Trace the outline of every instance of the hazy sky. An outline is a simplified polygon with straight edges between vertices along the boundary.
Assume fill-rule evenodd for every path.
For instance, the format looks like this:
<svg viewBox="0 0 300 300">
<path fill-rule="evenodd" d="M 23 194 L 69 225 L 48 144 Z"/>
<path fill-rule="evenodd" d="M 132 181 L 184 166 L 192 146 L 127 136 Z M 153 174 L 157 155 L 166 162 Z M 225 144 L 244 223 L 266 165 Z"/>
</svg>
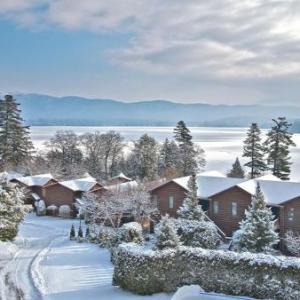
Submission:
<svg viewBox="0 0 300 300">
<path fill-rule="evenodd" d="M 83 0 L 0 0 L 0 92 L 36 92 L 57 95 L 76 95 L 92 97 L 121 99 L 130 101 L 145 99 L 168 99 L 177 101 L 219 103 L 282 103 L 298 104 L 300 100 L 300 0 L 290 0 Z"/>
</svg>

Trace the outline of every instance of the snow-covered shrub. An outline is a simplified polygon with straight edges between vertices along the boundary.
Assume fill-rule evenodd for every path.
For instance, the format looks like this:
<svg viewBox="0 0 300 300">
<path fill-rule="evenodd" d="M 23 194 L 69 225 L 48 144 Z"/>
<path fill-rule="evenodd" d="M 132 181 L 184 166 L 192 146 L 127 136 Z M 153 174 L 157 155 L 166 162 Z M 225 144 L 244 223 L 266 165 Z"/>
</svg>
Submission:
<svg viewBox="0 0 300 300">
<path fill-rule="evenodd" d="M 76 236 L 76 234 L 74 224 L 72 224 L 70 232 L 70 240 L 75 240 Z"/>
<path fill-rule="evenodd" d="M 143 230 L 141 224 L 134 222 L 124 223 L 118 230 L 117 228 L 118 235 L 118 239 L 119 239 L 118 243 L 122 243 L 123 242 L 127 243 L 132 242 L 139 244 L 143 244 Z"/>
<path fill-rule="evenodd" d="M 159 226 L 157 226 L 155 231 L 156 239 L 156 249 L 174 248 L 178 247 L 181 244 L 179 236 L 177 234 L 176 229 L 174 226 L 173 222 L 169 218 L 167 214 L 166 216 L 162 217 L 161 222 L 160 220 Z"/>
<path fill-rule="evenodd" d="M 296 234 L 292 231 L 288 231 L 286 234 L 284 239 L 285 245 L 290 254 L 297 256 L 300 256 L 300 235 L 298 234 Z"/>
<path fill-rule="evenodd" d="M 44 201 L 45 200 L 39 200 L 36 208 L 36 213 L 38 216 L 42 216 L 46 215 L 46 205 Z"/>
<path fill-rule="evenodd" d="M 58 214 L 58 207 L 55 205 L 51 205 L 47 207 L 46 211 L 47 215 L 53 216 L 57 216 Z"/>
<path fill-rule="evenodd" d="M 171 300 L 182 300 L 197 299 L 201 299 L 200 297 L 200 293 L 202 293 L 205 291 L 198 285 L 187 285 L 189 286 L 184 286 L 179 288 L 173 296 Z"/>
<path fill-rule="evenodd" d="M 241 295 L 248 296 L 260 299 L 300 299 L 300 262 L 298 258 L 294 258 L 282 256 L 275 256 L 259 253 L 239 253 L 230 251 L 212 250 L 181 246 L 177 248 L 153 251 L 132 243 L 122 244 L 118 247 L 118 253 L 114 270 L 113 283 L 123 288 L 139 294 L 150 294 L 162 292 L 171 292 L 176 290 L 180 286 L 185 285 L 198 284 L 206 291 L 216 292 L 233 295 Z"/>
<path fill-rule="evenodd" d="M 113 227 L 101 226 L 99 230 L 98 237 L 98 241 L 100 246 L 106 248 L 111 248 L 115 247 L 118 243 L 118 235 L 116 229 L 112 228 Z"/>
<path fill-rule="evenodd" d="M 279 242 L 278 235 L 276 231 L 274 216 L 272 213 L 271 209 L 266 206 L 266 202 L 264 201 L 264 197 L 259 185 L 258 183 L 256 190 L 256 194 L 252 197 L 251 205 L 245 212 L 245 217 L 240 223 L 240 228 L 233 236 L 232 243 L 233 249 L 237 251 L 262 252 L 266 253 L 274 251 L 273 247 Z"/>
<path fill-rule="evenodd" d="M 78 242 L 83 242 L 84 238 L 83 235 L 83 231 L 81 226 L 80 224 L 78 231 L 77 238 Z"/>
<path fill-rule="evenodd" d="M 184 246 L 200 247 L 204 248 L 213 249 L 217 248 L 220 244 L 222 240 L 221 236 L 219 234 L 216 226 L 213 222 L 203 221 L 197 222 L 199 221 L 188 220 L 182 219 L 178 219 L 173 221 L 182 242 Z"/>
<path fill-rule="evenodd" d="M 69 205 L 61 205 L 59 208 L 59 213 L 58 211 L 59 217 L 66 218 L 70 218 L 71 216 L 71 209 Z"/>
</svg>

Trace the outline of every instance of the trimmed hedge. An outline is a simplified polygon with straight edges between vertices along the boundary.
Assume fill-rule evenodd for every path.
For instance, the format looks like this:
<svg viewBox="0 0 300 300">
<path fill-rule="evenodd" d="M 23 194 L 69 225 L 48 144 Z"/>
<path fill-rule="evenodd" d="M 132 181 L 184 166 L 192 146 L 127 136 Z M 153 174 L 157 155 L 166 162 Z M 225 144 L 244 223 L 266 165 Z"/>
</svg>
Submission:
<svg viewBox="0 0 300 300">
<path fill-rule="evenodd" d="M 289 258 L 281 256 L 274 256 L 262 254 L 238 253 L 228 251 L 214 250 L 208 250 L 200 248 L 182 247 L 160 251 L 147 250 L 135 244 L 121 244 L 118 248 L 113 280 L 114 284 L 131 291 L 135 293 L 146 295 L 161 292 L 171 292 L 176 290 L 181 285 L 199 284 L 204 290 L 233 295 L 248 296 L 260 299 L 300 299 L 300 260 L 296 258 Z"/>
</svg>

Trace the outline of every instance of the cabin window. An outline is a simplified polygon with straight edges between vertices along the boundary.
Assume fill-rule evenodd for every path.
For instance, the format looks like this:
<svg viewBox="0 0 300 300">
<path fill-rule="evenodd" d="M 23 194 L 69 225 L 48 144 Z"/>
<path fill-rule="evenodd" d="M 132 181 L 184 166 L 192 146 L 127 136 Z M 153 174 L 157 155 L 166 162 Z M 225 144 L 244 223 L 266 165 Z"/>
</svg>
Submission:
<svg viewBox="0 0 300 300">
<path fill-rule="evenodd" d="M 174 207 L 174 197 L 173 196 L 169 196 L 168 202 L 170 210 L 171 209 L 175 208 Z"/>
<path fill-rule="evenodd" d="M 294 208 L 289 208 L 288 211 L 288 220 L 290 221 L 294 221 Z"/>
<path fill-rule="evenodd" d="M 214 214 L 218 214 L 219 210 L 219 202 L 218 201 L 214 201 L 213 204 L 213 212 Z"/>
<path fill-rule="evenodd" d="M 237 216 L 237 203 L 236 202 L 232 202 L 231 205 L 232 216 Z"/>
</svg>

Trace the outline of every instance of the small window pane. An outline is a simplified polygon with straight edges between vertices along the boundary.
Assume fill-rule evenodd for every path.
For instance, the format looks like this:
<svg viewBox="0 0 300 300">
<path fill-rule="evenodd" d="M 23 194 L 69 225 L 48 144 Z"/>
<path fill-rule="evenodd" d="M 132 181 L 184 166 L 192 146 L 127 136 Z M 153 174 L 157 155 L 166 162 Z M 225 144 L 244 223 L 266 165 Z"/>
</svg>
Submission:
<svg viewBox="0 0 300 300">
<path fill-rule="evenodd" d="M 213 204 L 213 210 L 214 214 L 218 214 L 219 210 L 219 205 L 218 201 L 214 201 Z"/>
<path fill-rule="evenodd" d="M 232 216 L 236 216 L 237 214 L 237 203 L 236 202 L 232 202 L 232 208 L 231 206 L 232 210 Z"/>
<path fill-rule="evenodd" d="M 289 208 L 288 211 L 288 219 L 289 221 L 293 221 L 294 219 L 294 208 Z"/>
<path fill-rule="evenodd" d="M 169 207 L 170 209 L 174 208 L 174 197 L 173 196 L 169 196 Z"/>
</svg>

